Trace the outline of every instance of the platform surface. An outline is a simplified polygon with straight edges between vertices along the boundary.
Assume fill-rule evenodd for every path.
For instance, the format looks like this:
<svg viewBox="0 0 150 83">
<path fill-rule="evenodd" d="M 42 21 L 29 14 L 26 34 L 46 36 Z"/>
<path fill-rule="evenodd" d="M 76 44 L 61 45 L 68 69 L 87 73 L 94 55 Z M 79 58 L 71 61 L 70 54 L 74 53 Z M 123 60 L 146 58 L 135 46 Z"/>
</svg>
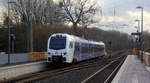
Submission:
<svg viewBox="0 0 150 83">
<path fill-rule="evenodd" d="M 117 74 L 114 78 L 112 82 L 113 83 L 150 83 L 150 70 L 149 72 L 143 63 L 141 63 L 141 62 L 137 56 L 138 55 L 128 55 L 128 56 L 120 69 Z"/>
</svg>

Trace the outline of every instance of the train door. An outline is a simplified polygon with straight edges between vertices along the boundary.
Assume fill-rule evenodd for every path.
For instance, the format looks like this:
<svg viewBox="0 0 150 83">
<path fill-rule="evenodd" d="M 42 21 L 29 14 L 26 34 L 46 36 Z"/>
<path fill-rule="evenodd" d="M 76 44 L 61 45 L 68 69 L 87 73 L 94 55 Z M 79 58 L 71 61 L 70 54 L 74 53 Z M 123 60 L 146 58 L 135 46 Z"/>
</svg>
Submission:
<svg viewBox="0 0 150 83">
<path fill-rule="evenodd" d="M 80 62 L 82 59 L 82 46 L 80 42 L 79 45 L 79 56 L 78 54 L 79 57 Z"/>
<path fill-rule="evenodd" d="M 76 61 L 80 61 L 80 55 L 81 53 L 80 48 L 80 44 L 77 42 L 75 42 L 74 45 L 74 58 Z"/>
<path fill-rule="evenodd" d="M 69 41 L 68 44 L 68 53 L 69 57 L 68 55 L 69 62 L 73 62 L 72 61 L 74 57 L 74 45 L 73 41 Z"/>
<path fill-rule="evenodd" d="M 94 47 L 92 47 L 92 57 L 96 56 L 95 55 L 94 51 Z"/>
</svg>

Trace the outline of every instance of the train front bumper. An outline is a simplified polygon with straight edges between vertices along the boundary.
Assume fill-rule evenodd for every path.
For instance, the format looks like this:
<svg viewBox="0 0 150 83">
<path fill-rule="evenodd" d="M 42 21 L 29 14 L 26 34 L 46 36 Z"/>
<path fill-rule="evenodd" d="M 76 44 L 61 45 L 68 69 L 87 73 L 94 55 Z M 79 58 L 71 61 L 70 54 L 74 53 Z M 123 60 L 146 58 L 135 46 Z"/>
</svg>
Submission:
<svg viewBox="0 0 150 83">
<path fill-rule="evenodd" d="M 60 56 L 51 56 L 53 57 L 48 57 L 48 62 L 57 63 L 65 63 L 66 61 L 66 57 Z"/>
</svg>

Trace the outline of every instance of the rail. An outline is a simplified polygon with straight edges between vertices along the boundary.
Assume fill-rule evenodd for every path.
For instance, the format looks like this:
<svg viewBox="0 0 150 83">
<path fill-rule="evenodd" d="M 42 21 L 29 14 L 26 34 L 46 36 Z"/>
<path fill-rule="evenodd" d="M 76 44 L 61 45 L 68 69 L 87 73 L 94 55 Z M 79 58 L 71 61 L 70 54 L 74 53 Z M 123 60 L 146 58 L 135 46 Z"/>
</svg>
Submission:
<svg viewBox="0 0 150 83">
<path fill-rule="evenodd" d="M 81 83 L 92 83 L 88 81 L 91 81 L 92 79 L 95 78 L 96 76 L 103 71 L 106 70 L 107 68 L 110 67 L 112 64 L 117 64 L 115 62 L 119 61 L 121 58 L 125 56 L 119 57 L 113 60 L 107 64 L 105 66 L 99 69 L 98 71 L 92 74 L 93 74 L 86 78 L 86 79 L 83 80 Z M 109 83 L 109 82 L 112 82 L 110 81 L 110 78 L 112 78 L 112 75 L 114 75 L 114 71 L 118 70 L 115 68 L 114 71 L 111 72 L 110 75 L 106 78 L 106 80 L 103 81 L 104 83 Z M 117 65 L 117 67 L 119 68 L 119 66 L 121 66 L 121 64 L 119 64 L 119 66 Z M 124 60 L 123 61 L 121 61 L 123 63 Z M 125 59 L 125 58 L 124 58 Z M 109 81 L 109 82 L 108 81 Z"/>
<path fill-rule="evenodd" d="M 110 83 L 119 69 L 124 62 L 126 58 L 126 56 L 120 63 L 109 76 L 104 82 L 105 83 Z"/>
</svg>

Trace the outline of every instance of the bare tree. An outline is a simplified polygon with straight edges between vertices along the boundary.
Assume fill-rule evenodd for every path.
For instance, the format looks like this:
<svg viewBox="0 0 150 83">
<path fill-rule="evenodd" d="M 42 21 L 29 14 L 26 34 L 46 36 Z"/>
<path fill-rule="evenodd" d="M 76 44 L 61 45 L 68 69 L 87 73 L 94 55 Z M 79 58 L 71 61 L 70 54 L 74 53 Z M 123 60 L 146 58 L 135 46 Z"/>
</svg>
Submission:
<svg viewBox="0 0 150 83">
<path fill-rule="evenodd" d="M 61 5 L 64 12 L 66 16 L 65 15 L 65 19 L 67 22 L 71 22 L 73 25 L 74 29 L 76 28 L 78 24 L 83 25 L 88 24 L 94 22 L 92 19 L 92 16 L 97 13 L 95 12 L 99 9 L 97 8 L 95 3 L 90 3 L 90 0 L 61 0 L 63 1 L 59 3 L 63 5 Z"/>
<path fill-rule="evenodd" d="M 58 14 L 60 13 L 60 10 L 57 9 L 59 8 L 58 5 L 53 2 L 53 0 L 16 0 L 16 1 L 15 5 L 12 5 L 12 14 L 13 16 L 11 17 L 18 19 L 22 22 L 26 22 L 25 23 L 29 21 L 31 18 L 32 16 L 32 22 L 35 24 L 43 24 L 48 23 L 61 22 L 61 19 L 60 19 Z"/>
</svg>

